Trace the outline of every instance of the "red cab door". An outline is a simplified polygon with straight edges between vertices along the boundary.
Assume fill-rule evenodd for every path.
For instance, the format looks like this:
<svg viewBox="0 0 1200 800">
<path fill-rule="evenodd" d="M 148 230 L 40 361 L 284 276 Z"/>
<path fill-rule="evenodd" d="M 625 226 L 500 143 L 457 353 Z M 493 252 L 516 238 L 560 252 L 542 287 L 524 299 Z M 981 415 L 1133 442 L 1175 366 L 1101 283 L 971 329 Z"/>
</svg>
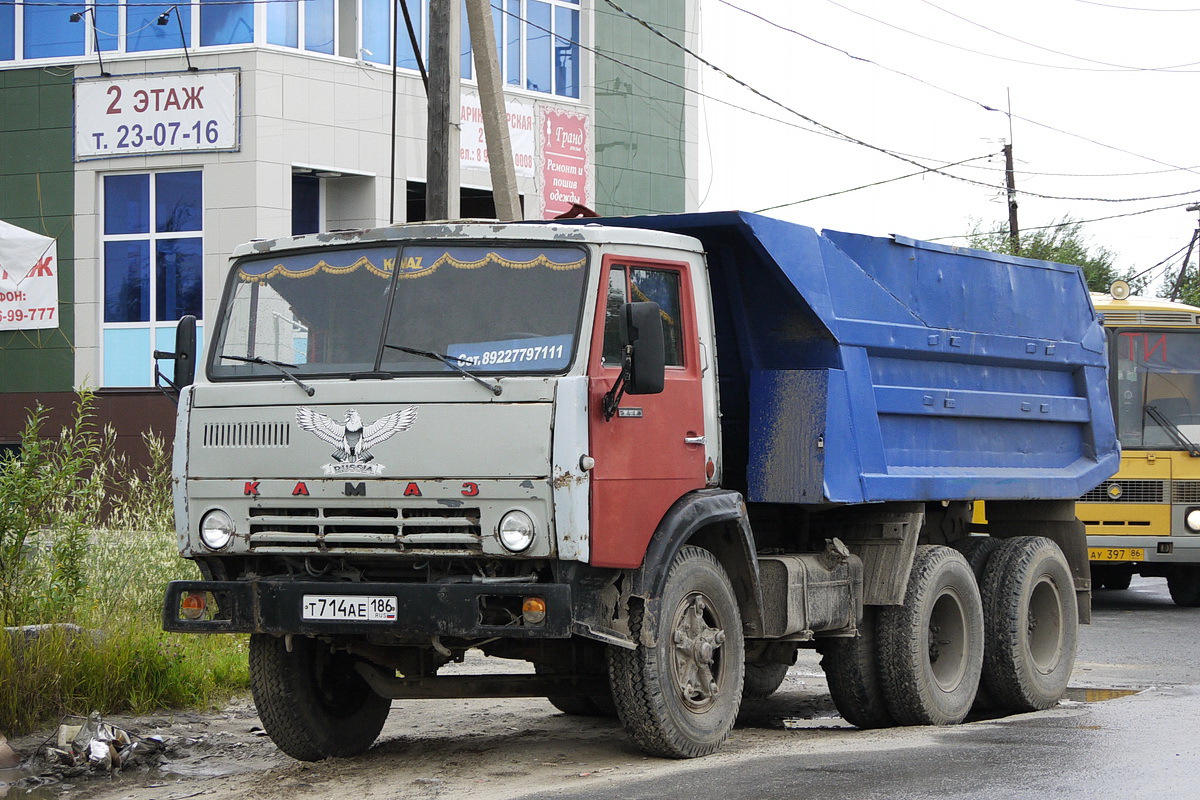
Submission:
<svg viewBox="0 0 1200 800">
<path fill-rule="evenodd" d="M 701 369 L 691 277 L 686 263 L 606 256 L 602 262 L 601 288 L 589 360 L 589 430 L 594 467 L 591 478 L 591 564 L 604 567 L 635 567 L 640 565 L 648 542 L 664 514 L 680 496 L 706 485 Z M 663 392 L 655 395 L 625 395 L 615 416 L 605 421 L 602 399 L 620 375 L 621 354 L 618 315 L 624 302 L 655 301 L 662 311 L 667 365 Z"/>
</svg>

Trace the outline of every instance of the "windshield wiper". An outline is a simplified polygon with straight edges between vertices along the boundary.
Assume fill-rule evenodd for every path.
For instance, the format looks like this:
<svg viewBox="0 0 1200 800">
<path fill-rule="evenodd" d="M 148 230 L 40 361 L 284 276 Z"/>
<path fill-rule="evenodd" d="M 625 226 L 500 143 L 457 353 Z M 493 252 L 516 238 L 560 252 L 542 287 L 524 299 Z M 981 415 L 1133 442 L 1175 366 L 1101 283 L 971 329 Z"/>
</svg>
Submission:
<svg viewBox="0 0 1200 800">
<path fill-rule="evenodd" d="M 470 364 L 469 360 L 432 351 L 423 350 L 385 343 L 383 347 L 439 361 L 454 370 L 478 383 L 489 390 L 494 395 L 499 396 L 503 390 L 498 380 L 491 383 L 465 369 L 458 362 Z"/>
<path fill-rule="evenodd" d="M 249 357 L 222 354 L 220 358 L 247 363 L 260 364 L 273 367 L 303 390 L 310 397 L 315 394 L 315 390 L 287 370 L 286 368 L 297 368 L 297 365 L 262 358 L 257 356 Z"/>
<path fill-rule="evenodd" d="M 1187 437 L 1177 425 L 1163 414 L 1158 408 L 1151 404 L 1145 404 L 1143 407 L 1146 414 L 1148 415 L 1174 439 L 1176 443 L 1183 447 L 1193 457 L 1200 457 L 1200 448 Z"/>
</svg>

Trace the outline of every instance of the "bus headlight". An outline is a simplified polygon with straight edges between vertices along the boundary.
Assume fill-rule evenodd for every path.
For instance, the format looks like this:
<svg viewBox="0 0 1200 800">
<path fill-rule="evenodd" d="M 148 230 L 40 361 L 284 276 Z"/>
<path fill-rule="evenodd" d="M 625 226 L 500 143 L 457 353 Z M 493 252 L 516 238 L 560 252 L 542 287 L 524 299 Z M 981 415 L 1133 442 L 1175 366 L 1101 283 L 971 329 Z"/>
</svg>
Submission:
<svg viewBox="0 0 1200 800">
<path fill-rule="evenodd" d="M 518 553 L 529 548 L 533 543 L 535 532 L 533 521 L 527 513 L 519 510 L 509 512 L 503 516 L 498 526 L 497 535 L 500 542 L 509 552 Z"/>
<path fill-rule="evenodd" d="M 1184 519 L 1187 529 L 1193 533 L 1200 533 L 1200 508 L 1191 508 L 1186 511 Z"/>
<path fill-rule="evenodd" d="M 205 514 L 201 521 L 200 528 L 200 537 L 203 544 L 211 550 L 220 550 L 227 546 L 235 534 L 235 529 L 232 519 L 224 510 L 215 509 Z"/>
</svg>

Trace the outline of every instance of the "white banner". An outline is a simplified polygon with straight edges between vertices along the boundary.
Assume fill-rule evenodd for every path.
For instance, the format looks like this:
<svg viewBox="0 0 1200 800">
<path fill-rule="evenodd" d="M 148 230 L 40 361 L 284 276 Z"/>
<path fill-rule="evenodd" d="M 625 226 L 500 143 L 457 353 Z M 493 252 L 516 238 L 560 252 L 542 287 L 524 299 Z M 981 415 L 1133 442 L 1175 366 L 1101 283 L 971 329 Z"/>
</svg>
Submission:
<svg viewBox="0 0 1200 800">
<path fill-rule="evenodd" d="M 516 176 L 533 178 L 535 161 L 534 110 L 533 104 L 506 97 L 505 103 Z M 461 98 L 460 125 L 460 168 L 490 169 L 479 97 L 476 93 L 464 93 Z"/>
<path fill-rule="evenodd" d="M 238 71 L 204 71 L 162 74 L 125 78 L 80 79 L 75 82 L 75 161 L 154 153 L 237 150 L 239 146 Z"/>
<path fill-rule="evenodd" d="M 0 330 L 54 329 L 58 327 L 58 265 L 56 240 L 0 221 Z"/>
</svg>

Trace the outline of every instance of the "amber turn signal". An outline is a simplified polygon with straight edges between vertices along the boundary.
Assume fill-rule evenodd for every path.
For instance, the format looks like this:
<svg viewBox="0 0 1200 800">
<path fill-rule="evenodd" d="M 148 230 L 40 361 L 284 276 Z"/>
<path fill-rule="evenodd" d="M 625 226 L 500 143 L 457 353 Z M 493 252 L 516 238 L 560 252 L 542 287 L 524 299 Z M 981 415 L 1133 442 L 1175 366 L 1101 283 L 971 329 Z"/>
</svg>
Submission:
<svg viewBox="0 0 1200 800">
<path fill-rule="evenodd" d="M 206 599 L 204 593 L 196 592 L 190 592 L 182 596 L 180 607 L 182 615 L 187 619 L 192 620 L 198 620 L 204 615 L 206 608 Z"/>
<path fill-rule="evenodd" d="M 546 619 L 546 604 L 544 599 L 540 597 L 528 597 L 524 599 L 522 609 L 524 621 L 528 624 L 540 624 Z"/>
</svg>

